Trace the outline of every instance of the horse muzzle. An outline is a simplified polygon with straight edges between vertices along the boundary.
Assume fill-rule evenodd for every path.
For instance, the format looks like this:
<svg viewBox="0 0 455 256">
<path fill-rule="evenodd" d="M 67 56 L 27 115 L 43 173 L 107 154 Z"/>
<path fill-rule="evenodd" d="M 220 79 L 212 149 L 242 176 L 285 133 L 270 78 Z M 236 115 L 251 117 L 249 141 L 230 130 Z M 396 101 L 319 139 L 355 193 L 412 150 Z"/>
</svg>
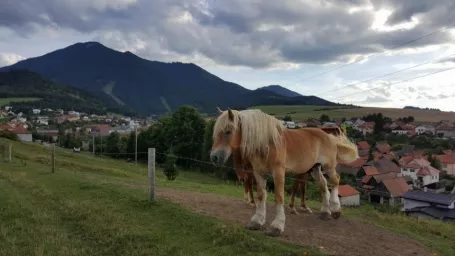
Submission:
<svg viewBox="0 0 455 256">
<path fill-rule="evenodd" d="M 227 157 L 226 151 L 222 149 L 217 149 L 219 150 L 212 151 L 210 154 L 210 159 L 213 164 L 217 165 L 221 165 L 226 161 Z"/>
</svg>

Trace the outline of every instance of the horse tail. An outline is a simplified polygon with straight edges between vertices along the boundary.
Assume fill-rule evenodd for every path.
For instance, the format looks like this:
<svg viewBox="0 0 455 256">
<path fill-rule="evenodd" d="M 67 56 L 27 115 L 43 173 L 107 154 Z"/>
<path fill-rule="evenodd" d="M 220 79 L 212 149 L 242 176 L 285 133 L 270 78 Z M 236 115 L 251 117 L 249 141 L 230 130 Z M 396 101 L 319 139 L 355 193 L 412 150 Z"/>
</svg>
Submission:
<svg viewBox="0 0 455 256">
<path fill-rule="evenodd" d="M 356 144 L 351 141 L 345 134 L 341 134 L 338 136 L 332 136 L 332 137 L 335 141 L 337 148 L 337 161 L 344 162 L 351 162 L 359 158 L 358 151 Z"/>
</svg>

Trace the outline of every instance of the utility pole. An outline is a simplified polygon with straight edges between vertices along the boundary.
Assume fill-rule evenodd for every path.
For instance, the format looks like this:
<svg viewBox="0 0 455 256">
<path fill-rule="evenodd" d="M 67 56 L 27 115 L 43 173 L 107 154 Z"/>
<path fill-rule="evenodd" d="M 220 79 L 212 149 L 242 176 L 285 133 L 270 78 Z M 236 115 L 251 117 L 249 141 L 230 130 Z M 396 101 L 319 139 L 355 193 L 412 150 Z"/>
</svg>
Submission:
<svg viewBox="0 0 455 256">
<path fill-rule="evenodd" d="M 92 146 L 93 156 L 95 156 L 95 138 L 93 132 L 92 134 Z"/>
<path fill-rule="evenodd" d="M 135 163 L 137 166 L 137 126 L 139 125 L 135 124 Z"/>
</svg>

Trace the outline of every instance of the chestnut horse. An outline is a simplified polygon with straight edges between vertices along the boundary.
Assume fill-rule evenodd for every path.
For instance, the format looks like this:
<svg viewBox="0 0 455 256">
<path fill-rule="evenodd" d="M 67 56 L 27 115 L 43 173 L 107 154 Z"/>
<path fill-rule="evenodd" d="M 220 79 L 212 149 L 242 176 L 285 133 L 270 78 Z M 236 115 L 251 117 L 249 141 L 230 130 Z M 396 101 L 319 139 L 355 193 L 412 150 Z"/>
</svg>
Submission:
<svg viewBox="0 0 455 256">
<path fill-rule="evenodd" d="M 237 150 L 232 152 L 234 167 L 238 180 L 243 183 L 244 189 L 244 200 L 252 206 L 256 205 L 255 204 L 253 190 L 254 177 L 252 168 L 250 163 L 246 160 L 242 159 L 241 153 Z M 297 174 L 295 175 L 293 184 L 291 188 L 291 196 L 289 206 L 289 208 L 292 214 L 298 214 L 298 213 L 294 206 L 295 198 L 297 192 L 300 187 L 301 192 L 300 195 L 301 200 L 300 211 L 307 213 L 312 213 L 312 210 L 307 206 L 305 202 L 306 188 L 308 177 L 308 173 L 303 173 L 301 174 Z M 329 134 L 340 135 L 340 133 L 346 134 L 344 128 L 334 127 L 322 127 L 321 129 Z M 222 114 L 223 110 L 222 112 L 218 107 L 219 114 Z"/>
<path fill-rule="evenodd" d="M 327 133 L 318 128 L 295 129 L 286 129 L 278 119 L 259 110 L 248 110 L 238 111 L 230 109 L 220 114 L 214 125 L 212 149 L 210 155 L 212 163 L 219 165 L 224 164 L 234 150 L 240 150 L 242 158 L 247 159 L 251 164 L 258 189 L 258 202 L 255 214 L 246 226 L 248 229 L 257 230 L 266 223 L 266 200 L 267 194 L 265 190 L 266 181 L 264 175 L 270 172 L 274 178 L 275 192 L 276 216 L 271 225 L 271 229 L 266 232 L 267 235 L 277 236 L 284 231 L 285 221 L 285 216 L 283 204 L 284 200 L 284 187 L 285 173 L 293 173 L 297 174 L 306 173 L 316 164 L 320 164 L 317 171 L 312 170 L 311 174 L 319 185 L 322 197 L 321 219 L 329 219 L 330 214 L 335 220 L 341 216 L 341 206 L 338 196 L 339 177 L 335 169 L 337 162 L 351 162 L 358 158 L 357 146 L 343 134 L 336 136 Z M 321 167 L 326 171 L 330 181 L 334 186 L 330 193 L 327 186 L 327 181 L 322 173 Z"/>
</svg>

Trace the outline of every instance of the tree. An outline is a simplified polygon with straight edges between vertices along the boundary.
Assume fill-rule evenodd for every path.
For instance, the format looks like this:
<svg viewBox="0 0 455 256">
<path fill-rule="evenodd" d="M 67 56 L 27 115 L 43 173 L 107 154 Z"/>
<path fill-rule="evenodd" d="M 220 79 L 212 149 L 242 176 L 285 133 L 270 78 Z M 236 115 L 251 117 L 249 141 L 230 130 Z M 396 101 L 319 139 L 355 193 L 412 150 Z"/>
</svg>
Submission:
<svg viewBox="0 0 455 256">
<path fill-rule="evenodd" d="M 374 126 L 374 134 L 378 134 L 382 131 L 383 131 L 385 123 L 385 120 L 382 114 L 383 113 L 378 113 L 375 118 L 374 121 L 375 125 Z"/>
<path fill-rule="evenodd" d="M 431 155 L 433 154 L 429 154 L 428 157 L 428 161 L 429 161 L 431 166 L 439 170 L 443 169 L 442 168 L 440 161 L 435 157 Z"/>
<path fill-rule="evenodd" d="M 195 159 L 200 160 L 201 156 L 201 150 L 206 123 L 200 114 L 195 108 L 187 106 L 182 106 L 172 114 L 171 119 L 166 132 L 166 140 L 167 146 L 172 148 L 176 155 L 184 158 L 177 159 L 177 165 L 190 169 L 195 166 L 199 166 L 199 163 L 191 159 Z"/>
<path fill-rule="evenodd" d="M 200 171 L 204 173 L 213 173 L 214 171 L 214 165 L 210 163 L 210 155 L 209 157 L 210 152 L 213 142 L 212 135 L 215 122 L 214 120 L 210 120 L 207 124 L 205 129 L 204 136 L 201 153 L 201 161 L 203 161 L 200 166 Z"/>
<path fill-rule="evenodd" d="M 135 131 L 131 131 L 127 139 L 126 148 L 126 152 L 130 155 L 134 153 L 135 153 L 135 149 L 136 147 L 135 142 L 136 144 L 136 138 Z M 143 152 L 148 152 L 146 151 L 145 151 Z"/>
<path fill-rule="evenodd" d="M 329 116 L 325 114 L 322 114 L 319 119 L 320 119 L 321 122 L 329 122 L 330 120 Z"/>
<path fill-rule="evenodd" d="M 284 115 L 283 121 L 289 122 L 293 121 L 292 120 L 291 116 L 287 115 L 285 117 Z"/>
<path fill-rule="evenodd" d="M 163 171 L 168 180 L 175 180 L 178 174 L 178 170 L 175 163 L 176 163 L 176 159 L 174 155 L 172 150 L 169 150 L 166 156 L 166 160 L 165 165 Z"/>
<path fill-rule="evenodd" d="M 112 132 L 107 136 L 106 145 L 106 153 L 111 154 L 111 157 L 119 158 L 119 153 L 121 153 L 120 138 L 120 134 L 117 132 Z"/>
</svg>

